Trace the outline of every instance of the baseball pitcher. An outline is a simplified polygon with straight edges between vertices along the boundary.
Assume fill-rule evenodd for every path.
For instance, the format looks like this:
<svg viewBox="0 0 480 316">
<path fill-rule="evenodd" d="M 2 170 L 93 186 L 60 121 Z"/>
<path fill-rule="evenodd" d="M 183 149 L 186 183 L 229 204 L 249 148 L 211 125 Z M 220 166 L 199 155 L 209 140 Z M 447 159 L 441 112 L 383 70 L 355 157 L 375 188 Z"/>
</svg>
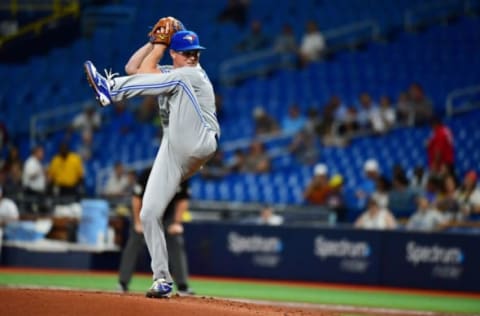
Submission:
<svg viewBox="0 0 480 316">
<path fill-rule="evenodd" d="M 220 129 L 216 116 L 214 92 L 212 85 L 206 73 L 199 65 L 200 54 L 205 48 L 200 45 L 198 36 L 195 32 L 184 29 L 183 25 L 173 17 L 161 18 L 149 34 L 151 40 L 134 53 L 126 68 L 127 72 L 137 74 L 120 77 L 106 71 L 106 77 L 99 74 L 91 61 L 85 61 L 84 66 L 88 81 L 94 92 L 97 99 L 102 106 L 107 106 L 113 102 L 138 96 L 156 96 L 160 98 L 164 119 L 168 118 L 167 127 L 145 188 L 140 217 L 144 231 L 145 240 L 152 260 L 153 284 L 146 294 L 149 297 L 168 297 L 172 290 L 172 279 L 168 267 L 168 257 L 163 227 L 161 221 L 166 208 L 180 183 L 195 173 L 207 161 L 212 157 L 217 148 Z M 159 67 L 159 62 L 168 48 L 173 64 L 171 69 Z"/>
</svg>

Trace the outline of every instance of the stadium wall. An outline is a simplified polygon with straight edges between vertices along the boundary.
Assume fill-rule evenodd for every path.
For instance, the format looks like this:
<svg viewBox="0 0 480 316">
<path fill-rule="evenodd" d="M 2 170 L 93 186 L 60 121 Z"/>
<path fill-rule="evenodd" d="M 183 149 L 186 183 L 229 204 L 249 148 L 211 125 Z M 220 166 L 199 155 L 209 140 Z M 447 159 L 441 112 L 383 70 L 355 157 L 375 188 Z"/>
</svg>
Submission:
<svg viewBox="0 0 480 316">
<path fill-rule="evenodd" d="M 480 236 L 456 233 L 417 233 L 398 231 L 372 231 L 351 229 L 282 227 L 219 224 L 213 223 L 191 223 L 186 226 L 186 243 L 191 273 L 195 275 L 259 278 L 285 280 L 293 280 L 372 285 L 459 291 L 480 291 L 480 275 L 477 270 L 480 265 L 480 255 L 477 250 L 480 240 Z M 1 263 L 5 266 L 81 269 L 88 270 L 117 270 L 121 252 L 81 251 L 55 252 L 41 251 L 8 245 L 3 245 Z M 148 252 L 144 253 L 137 266 L 138 271 L 149 272 Z"/>
</svg>

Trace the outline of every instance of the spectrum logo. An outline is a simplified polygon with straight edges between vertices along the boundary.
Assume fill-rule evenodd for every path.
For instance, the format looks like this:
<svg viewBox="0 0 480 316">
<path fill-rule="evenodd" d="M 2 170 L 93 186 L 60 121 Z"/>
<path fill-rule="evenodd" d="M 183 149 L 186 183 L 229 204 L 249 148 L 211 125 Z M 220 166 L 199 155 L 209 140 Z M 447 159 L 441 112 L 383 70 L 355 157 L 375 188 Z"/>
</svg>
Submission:
<svg viewBox="0 0 480 316">
<path fill-rule="evenodd" d="M 367 242 L 363 241 L 351 241 L 347 239 L 334 240 L 330 240 L 321 235 L 320 235 L 315 238 L 314 243 L 314 254 L 320 258 L 325 259 L 330 257 L 341 258 L 365 258 L 369 256 L 371 252 L 370 246 Z"/>
<path fill-rule="evenodd" d="M 406 260 L 414 265 L 422 264 L 426 263 L 433 264 L 460 264 L 464 262 L 465 258 L 463 253 L 461 249 L 456 247 L 452 247 L 448 248 L 435 245 L 432 246 L 420 245 L 413 241 L 409 241 L 406 246 Z"/>
<path fill-rule="evenodd" d="M 277 237 L 265 237 L 257 235 L 251 235 L 249 236 L 241 235 L 235 232 L 230 232 L 227 237 L 228 241 L 228 248 L 231 252 L 236 254 L 249 253 L 268 253 L 273 254 L 282 252 L 283 246 L 281 239 Z"/>
</svg>

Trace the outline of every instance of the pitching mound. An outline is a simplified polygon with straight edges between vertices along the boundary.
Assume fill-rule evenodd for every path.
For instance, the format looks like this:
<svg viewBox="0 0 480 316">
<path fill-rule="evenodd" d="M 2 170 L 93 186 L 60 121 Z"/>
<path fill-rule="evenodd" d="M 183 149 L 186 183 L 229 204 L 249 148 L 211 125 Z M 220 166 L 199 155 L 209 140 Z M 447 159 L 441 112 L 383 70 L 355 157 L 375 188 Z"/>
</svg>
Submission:
<svg viewBox="0 0 480 316">
<path fill-rule="evenodd" d="M 139 316 L 160 315 L 189 316 L 193 315 L 200 316 L 247 316 L 251 315 L 274 316 L 307 316 L 320 315 L 327 316 L 340 315 L 337 313 L 306 308 L 263 305 L 203 297 L 184 297 L 174 296 L 169 299 L 149 299 L 137 294 L 128 295 L 104 292 L 95 292 L 40 289 L 28 289 L 0 288 L 0 315 L 18 316 L 31 315 L 39 316 L 48 315 L 79 315 L 83 316 L 88 315 L 116 316 L 129 315 Z"/>
</svg>

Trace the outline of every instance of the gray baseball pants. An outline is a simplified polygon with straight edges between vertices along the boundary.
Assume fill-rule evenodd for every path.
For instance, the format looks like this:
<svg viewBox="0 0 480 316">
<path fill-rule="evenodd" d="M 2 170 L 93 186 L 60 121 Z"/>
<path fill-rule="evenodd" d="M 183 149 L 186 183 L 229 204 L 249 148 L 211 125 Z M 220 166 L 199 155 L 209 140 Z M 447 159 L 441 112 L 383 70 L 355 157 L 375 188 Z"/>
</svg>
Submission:
<svg viewBox="0 0 480 316">
<path fill-rule="evenodd" d="M 169 282 L 173 281 L 168 268 L 168 254 L 162 222 L 162 218 L 166 208 L 173 197 L 181 181 L 191 176 L 207 161 L 212 157 L 217 148 L 216 132 L 205 125 L 205 120 L 198 108 L 194 107 L 192 103 L 198 104 L 196 97 L 190 92 L 195 90 L 188 81 L 174 80 L 167 82 L 169 75 L 161 74 L 141 74 L 131 76 L 114 78 L 115 84 L 112 90 L 112 101 L 119 101 L 137 96 L 167 96 L 170 105 L 169 124 L 168 128 L 162 139 L 161 145 L 155 159 L 144 193 L 140 215 L 144 231 L 145 240 L 152 260 L 151 265 L 154 280 L 162 278 Z"/>
</svg>

